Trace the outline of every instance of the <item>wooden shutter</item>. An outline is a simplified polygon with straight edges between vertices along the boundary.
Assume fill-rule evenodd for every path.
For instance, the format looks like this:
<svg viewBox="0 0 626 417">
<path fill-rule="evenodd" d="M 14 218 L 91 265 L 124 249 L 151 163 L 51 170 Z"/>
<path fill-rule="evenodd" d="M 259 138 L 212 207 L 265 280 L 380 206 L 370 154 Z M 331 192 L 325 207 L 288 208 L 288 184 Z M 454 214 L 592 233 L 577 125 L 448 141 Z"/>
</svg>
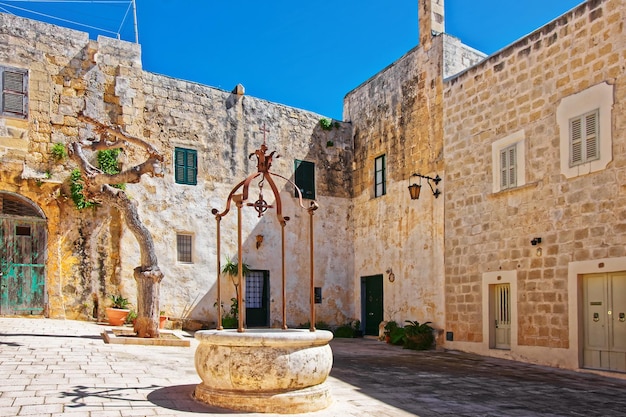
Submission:
<svg viewBox="0 0 626 417">
<path fill-rule="evenodd" d="M 586 161 L 594 160 L 599 158 L 599 148 L 598 121 L 598 117 L 599 113 L 597 110 L 591 113 L 590 113 L 585 116 L 585 139 Z"/>
<path fill-rule="evenodd" d="M 570 166 L 579 165 L 594 160 L 599 159 L 599 111 L 595 110 L 586 114 L 570 120 Z"/>
<path fill-rule="evenodd" d="M 180 184 L 197 185 L 197 153 L 195 150 L 180 148 L 175 148 L 174 164 L 175 166 L 175 181 Z"/>
<path fill-rule="evenodd" d="M 517 186 L 517 151 L 516 149 L 517 143 L 500 151 L 500 185 L 501 189 L 505 189 Z"/>
<path fill-rule="evenodd" d="M 26 116 L 27 112 L 27 79 L 25 71 L 17 71 L 5 69 L 2 72 L 2 113 L 13 115 Z"/>
</svg>

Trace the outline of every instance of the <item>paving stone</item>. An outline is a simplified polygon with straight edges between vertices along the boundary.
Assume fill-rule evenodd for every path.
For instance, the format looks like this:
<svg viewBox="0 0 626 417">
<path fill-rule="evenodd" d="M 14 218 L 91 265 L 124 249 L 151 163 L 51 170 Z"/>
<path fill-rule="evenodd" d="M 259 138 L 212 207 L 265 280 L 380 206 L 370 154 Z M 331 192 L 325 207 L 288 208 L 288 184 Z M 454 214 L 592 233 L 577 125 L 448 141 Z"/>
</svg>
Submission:
<svg viewBox="0 0 626 417">
<path fill-rule="evenodd" d="M 626 375 L 616 374 L 614 378 L 591 373 L 562 370 L 456 352 L 415 352 L 384 344 L 373 339 L 333 339 L 334 366 L 328 381 L 334 401 L 328 409 L 305 415 L 311 417 L 418 416 L 422 417 L 447 416 L 586 416 L 626 416 Z M 38 319 L 0 318 L 0 370 L 8 369 L 0 383 L 0 416 L 75 417 L 198 416 L 277 416 L 254 413 L 237 413 L 196 402 L 192 397 L 194 388 L 200 381 L 194 366 L 195 339 L 189 348 L 181 347 L 106 345 L 98 337 L 103 327 L 93 323 Z M 11 365 L 30 363 L 36 357 L 36 367 L 48 370 L 52 374 L 23 373 Z M 61 352 L 59 344 L 68 345 Z"/>
</svg>

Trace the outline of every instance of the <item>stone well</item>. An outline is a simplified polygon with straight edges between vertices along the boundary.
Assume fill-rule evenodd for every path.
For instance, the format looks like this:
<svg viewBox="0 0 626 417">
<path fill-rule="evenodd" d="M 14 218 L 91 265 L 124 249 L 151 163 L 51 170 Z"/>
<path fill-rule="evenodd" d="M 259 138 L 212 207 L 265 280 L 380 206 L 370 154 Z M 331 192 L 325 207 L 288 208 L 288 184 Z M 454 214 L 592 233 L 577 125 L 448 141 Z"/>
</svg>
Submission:
<svg viewBox="0 0 626 417">
<path fill-rule="evenodd" d="M 329 343 L 333 336 L 331 332 L 322 330 L 312 331 L 299 329 L 250 329 L 245 332 L 234 330 L 209 330 L 196 332 L 195 336 L 200 343 L 195 354 L 195 367 L 203 382 L 196 387 L 194 395 L 198 400 L 211 405 L 241 411 L 271 413 L 303 413 L 316 411 L 328 407 L 332 401 L 329 390 L 325 382 L 331 370 L 333 359 Z"/>
</svg>

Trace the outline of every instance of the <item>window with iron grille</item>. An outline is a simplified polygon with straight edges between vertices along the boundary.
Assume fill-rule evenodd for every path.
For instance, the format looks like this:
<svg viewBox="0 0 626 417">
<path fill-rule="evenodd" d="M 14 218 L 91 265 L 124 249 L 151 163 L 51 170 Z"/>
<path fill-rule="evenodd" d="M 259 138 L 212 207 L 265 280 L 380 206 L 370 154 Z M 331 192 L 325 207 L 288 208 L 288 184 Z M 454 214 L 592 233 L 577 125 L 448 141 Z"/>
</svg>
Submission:
<svg viewBox="0 0 626 417">
<path fill-rule="evenodd" d="M 386 194 L 386 159 L 385 155 L 381 155 L 375 159 L 375 197 L 379 197 Z"/>
<path fill-rule="evenodd" d="M 26 118 L 28 114 L 28 75 L 27 70 L 4 67 L 0 67 L 0 79 L 2 95 L 0 104 L 2 115 L 22 118 Z"/>
<path fill-rule="evenodd" d="M 192 244 L 193 242 L 192 235 L 188 234 L 177 234 L 177 258 L 178 262 L 187 263 L 192 263 Z"/>
<path fill-rule="evenodd" d="M 295 170 L 294 181 L 301 193 L 303 198 L 311 199 L 315 199 L 315 164 L 307 161 L 295 160 Z M 298 197 L 298 193 L 296 191 L 294 196 Z"/>
<path fill-rule="evenodd" d="M 177 184 L 197 185 L 197 151 L 190 149 L 176 147 L 175 150 L 174 162 L 175 166 L 175 180 Z"/>
<path fill-rule="evenodd" d="M 599 128 L 598 124 L 599 110 L 597 109 L 569 120 L 570 130 L 569 129 L 570 138 L 570 167 L 586 163 L 600 158 L 599 151 Z"/>
</svg>

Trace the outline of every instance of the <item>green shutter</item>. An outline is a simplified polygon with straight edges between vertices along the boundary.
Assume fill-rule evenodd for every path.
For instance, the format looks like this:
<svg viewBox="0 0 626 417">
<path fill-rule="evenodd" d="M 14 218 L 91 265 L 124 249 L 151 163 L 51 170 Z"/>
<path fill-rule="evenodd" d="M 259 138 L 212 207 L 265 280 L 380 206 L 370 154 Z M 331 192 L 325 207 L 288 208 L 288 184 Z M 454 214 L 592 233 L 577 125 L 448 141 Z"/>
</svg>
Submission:
<svg viewBox="0 0 626 417">
<path fill-rule="evenodd" d="M 197 151 L 183 148 L 175 148 L 174 164 L 175 166 L 175 181 L 180 184 L 195 185 L 197 184 Z"/>
</svg>

